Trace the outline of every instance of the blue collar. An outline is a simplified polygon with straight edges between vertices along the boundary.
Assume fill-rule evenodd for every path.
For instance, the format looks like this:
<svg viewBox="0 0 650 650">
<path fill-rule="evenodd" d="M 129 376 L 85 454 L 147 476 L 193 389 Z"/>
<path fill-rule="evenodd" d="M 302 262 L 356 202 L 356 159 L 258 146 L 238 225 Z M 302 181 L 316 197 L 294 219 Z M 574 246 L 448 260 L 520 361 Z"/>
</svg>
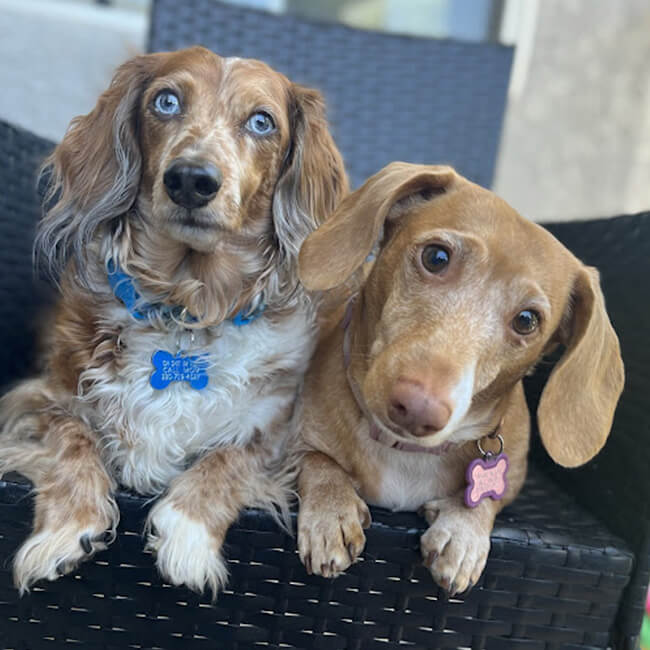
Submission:
<svg viewBox="0 0 650 650">
<path fill-rule="evenodd" d="M 135 280 L 123 271 L 111 258 L 107 264 L 107 275 L 109 284 L 116 298 L 120 300 L 135 319 L 140 320 L 147 320 L 151 314 L 159 314 L 174 319 L 181 320 L 184 309 L 180 306 L 169 306 L 162 303 L 155 303 L 151 304 L 142 302 L 141 297 L 136 288 Z M 239 327 L 249 324 L 261 316 L 265 309 L 265 305 L 262 301 L 255 309 L 246 308 L 240 311 L 230 320 L 235 326 Z M 196 316 L 187 315 L 186 320 L 190 322 L 197 322 Z"/>
</svg>

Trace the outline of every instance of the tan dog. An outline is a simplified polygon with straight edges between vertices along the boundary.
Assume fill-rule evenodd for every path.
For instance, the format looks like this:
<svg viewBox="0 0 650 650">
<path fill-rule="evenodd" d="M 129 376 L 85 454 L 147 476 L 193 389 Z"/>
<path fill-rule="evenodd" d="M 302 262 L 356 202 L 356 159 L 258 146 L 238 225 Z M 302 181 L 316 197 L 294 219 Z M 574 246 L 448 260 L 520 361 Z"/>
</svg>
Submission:
<svg viewBox="0 0 650 650">
<path fill-rule="evenodd" d="M 449 167 L 390 164 L 343 201 L 330 219 L 306 240 L 301 250 L 299 271 L 304 285 L 316 291 L 339 287 L 355 274 L 378 241 L 378 257 L 359 293 L 336 312 L 325 327 L 305 382 L 299 432 L 305 449 L 300 472 L 299 552 L 308 572 L 333 577 L 353 563 L 365 545 L 363 529 L 371 523 L 367 503 L 398 510 L 421 508 L 430 526 L 420 541 L 423 558 L 436 581 L 451 593 L 461 593 L 477 581 L 486 563 L 494 519 L 499 510 L 514 499 L 524 480 L 530 427 L 522 380 L 540 358 L 558 344 L 567 346 L 543 393 L 537 415 L 543 443 L 555 461 L 570 468 L 586 462 L 600 450 L 607 438 L 624 379 L 618 341 L 607 316 L 596 270 L 585 266 L 544 229 L 526 220 L 494 194 L 465 180 Z M 476 441 L 496 456 L 500 447 L 499 434 L 510 463 L 502 500 L 484 498 L 474 507 L 465 504 L 466 472 L 470 462 L 481 457 Z"/>
</svg>

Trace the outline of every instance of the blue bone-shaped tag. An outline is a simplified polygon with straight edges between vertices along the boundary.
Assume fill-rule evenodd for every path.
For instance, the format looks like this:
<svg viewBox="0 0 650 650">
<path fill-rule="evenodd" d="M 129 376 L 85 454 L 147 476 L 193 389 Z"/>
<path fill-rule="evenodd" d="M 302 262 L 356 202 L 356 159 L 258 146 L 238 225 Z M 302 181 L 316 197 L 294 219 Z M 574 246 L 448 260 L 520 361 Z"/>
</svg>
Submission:
<svg viewBox="0 0 650 650">
<path fill-rule="evenodd" d="M 150 385 L 155 389 L 160 390 L 165 388 L 172 382 L 186 381 L 193 389 L 200 390 L 205 388 L 208 383 L 207 369 L 208 365 L 206 355 L 190 356 L 183 356 L 180 352 L 174 355 L 164 350 L 157 350 L 152 357 L 152 362 L 155 369 L 150 378 Z"/>
</svg>

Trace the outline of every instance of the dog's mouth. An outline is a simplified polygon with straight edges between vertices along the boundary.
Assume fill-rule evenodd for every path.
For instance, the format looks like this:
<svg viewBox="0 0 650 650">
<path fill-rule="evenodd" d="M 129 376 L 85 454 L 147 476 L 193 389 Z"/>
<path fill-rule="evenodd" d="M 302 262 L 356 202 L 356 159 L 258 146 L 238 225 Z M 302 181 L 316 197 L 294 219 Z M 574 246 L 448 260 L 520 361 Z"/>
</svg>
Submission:
<svg viewBox="0 0 650 650">
<path fill-rule="evenodd" d="M 430 453 L 436 455 L 441 455 L 450 449 L 453 444 L 449 441 L 436 441 L 434 445 L 428 444 L 422 444 L 423 439 L 404 434 L 402 431 L 398 431 L 393 427 L 389 426 L 377 417 L 373 415 L 369 422 L 369 435 L 371 439 L 385 446 L 395 450 L 410 452 Z"/>
<path fill-rule="evenodd" d="M 164 229 L 170 238 L 178 242 L 186 245 L 193 250 L 205 253 L 213 252 L 215 246 L 225 233 L 223 225 L 219 223 L 214 214 L 202 209 L 191 209 L 179 208 L 169 213 L 165 218 Z"/>
<path fill-rule="evenodd" d="M 413 451 L 422 451 L 437 450 L 447 443 L 447 434 L 442 440 L 437 434 L 421 437 L 415 436 L 389 419 L 380 405 L 376 404 L 371 406 L 362 391 L 358 389 L 352 379 L 350 385 L 356 401 L 368 422 L 370 437 L 374 440 L 394 449 Z M 379 405 L 379 412 L 376 411 Z"/>
<path fill-rule="evenodd" d="M 446 441 L 438 439 L 436 435 L 422 437 L 418 437 L 403 429 L 366 407 L 366 417 L 369 423 L 370 433 L 371 438 L 377 441 L 396 449 L 413 450 L 425 450 L 435 449 L 447 443 Z"/>
<path fill-rule="evenodd" d="M 181 228 L 196 230 L 217 230 L 221 228 L 220 224 L 218 223 L 213 214 L 209 213 L 203 209 L 179 209 L 170 214 L 170 222 L 174 225 Z"/>
</svg>

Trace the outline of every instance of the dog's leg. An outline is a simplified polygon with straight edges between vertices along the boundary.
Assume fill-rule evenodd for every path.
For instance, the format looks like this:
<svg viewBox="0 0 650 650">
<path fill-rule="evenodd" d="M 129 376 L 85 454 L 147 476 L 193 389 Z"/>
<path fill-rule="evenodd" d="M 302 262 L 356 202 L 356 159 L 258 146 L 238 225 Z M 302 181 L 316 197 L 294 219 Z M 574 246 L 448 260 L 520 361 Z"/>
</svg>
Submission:
<svg viewBox="0 0 650 650">
<path fill-rule="evenodd" d="M 490 548 L 490 535 L 499 506 L 490 499 L 485 499 L 476 508 L 470 508 L 464 505 L 463 494 L 459 493 L 451 497 L 433 500 L 424 504 L 420 511 L 430 525 L 421 538 L 421 550 L 425 566 L 430 570 L 435 581 L 451 595 L 464 592 L 476 584 L 485 566 Z"/>
<path fill-rule="evenodd" d="M 226 583 L 228 574 L 221 550 L 226 533 L 243 507 L 261 507 L 288 516 L 290 495 L 290 474 L 273 475 L 263 462 L 265 455 L 258 446 L 252 444 L 246 447 L 232 447 L 215 450 L 204 456 L 172 482 L 166 495 L 157 502 L 150 512 L 147 523 L 148 547 L 156 553 L 157 566 L 161 574 L 172 584 L 183 585 L 201 593 L 208 586 L 214 597 Z"/>
<path fill-rule="evenodd" d="M 359 497 L 349 476 L 333 459 L 319 452 L 309 452 L 303 457 L 298 481 L 300 502 L 298 521 L 298 546 L 300 557 L 308 572 L 327 577 L 334 577 L 346 569 L 355 561 L 365 545 L 365 535 L 363 530 L 371 524 L 370 514 L 366 503 Z"/>
<path fill-rule="evenodd" d="M 14 562 L 14 581 L 21 593 L 28 591 L 30 586 L 39 579 L 53 580 L 75 568 L 81 561 L 106 548 L 114 536 L 119 517 L 117 506 L 112 495 L 115 485 L 99 457 L 96 437 L 85 423 L 56 409 L 49 400 L 47 392 L 42 390 L 40 382 L 36 381 L 11 392 L 3 402 L 3 429 L 0 438 L 0 474 L 9 471 L 19 471 L 33 482 L 35 491 L 35 507 L 33 531 L 17 552 Z"/>
<path fill-rule="evenodd" d="M 425 566 L 429 569 L 435 581 L 452 595 L 467 591 L 477 583 L 485 567 L 490 549 L 490 537 L 496 516 L 500 510 L 514 500 L 524 483 L 527 465 L 529 417 L 521 383 L 515 388 L 515 396 L 502 422 L 506 447 L 510 462 L 507 478 L 507 488 L 501 500 L 485 498 L 474 509 L 466 506 L 464 500 L 464 489 L 448 497 L 431 500 L 423 505 L 420 511 L 430 525 L 422 536 L 420 545 Z"/>
<path fill-rule="evenodd" d="M 526 472 L 526 455 L 528 450 L 527 421 L 524 417 L 517 420 L 525 430 L 518 443 L 509 445 L 510 466 L 506 491 L 501 500 L 485 498 L 474 509 L 466 506 L 464 500 L 464 489 L 448 497 L 431 500 L 421 507 L 420 512 L 431 526 L 422 535 L 420 545 L 424 563 L 437 583 L 452 595 L 464 592 L 477 583 L 485 567 L 490 549 L 490 537 L 496 516 L 501 509 L 515 498 L 523 484 Z M 520 408 L 525 409 L 522 393 Z"/>
</svg>

